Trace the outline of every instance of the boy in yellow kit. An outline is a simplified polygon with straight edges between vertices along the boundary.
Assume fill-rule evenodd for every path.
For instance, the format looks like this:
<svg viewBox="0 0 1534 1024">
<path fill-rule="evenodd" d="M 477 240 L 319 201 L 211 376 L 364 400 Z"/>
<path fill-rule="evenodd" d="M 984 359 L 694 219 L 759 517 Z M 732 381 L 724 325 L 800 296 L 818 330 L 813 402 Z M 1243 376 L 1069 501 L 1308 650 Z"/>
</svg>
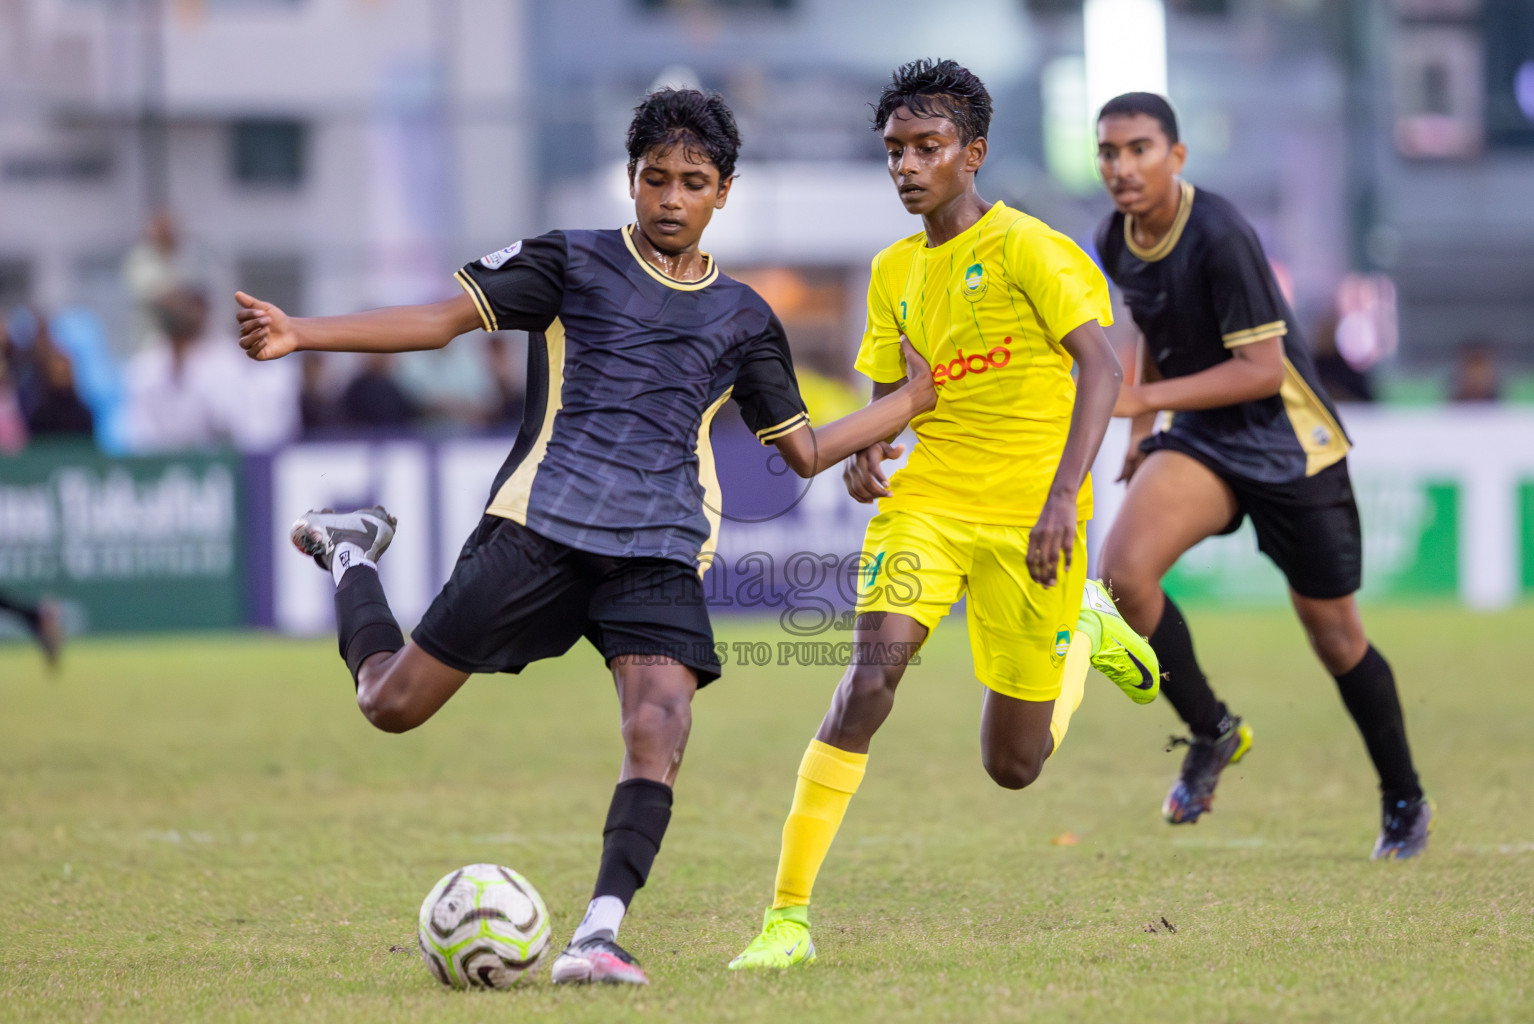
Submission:
<svg viewBox="0 0 1534 1024">
<path fill-rule="evenodd" d="M 1103 274 L 1074 243 L 1034 218 L 978 196 L 974 179 L 986 156 L 991 100 L 979 79 L 952 61 L 917 61 L 898 69 L 875 109 L 874 128 L 882 132 L 891 176 L 906 210 L 923 217 L 924 231 L 891 245 L 874 259 L 865 334 L 856 367 L 872 379 L 876 398 L 906 379 L 899 341 L 905 336 L 932 367 L 939 397 L 935 409 L 911 422 L 919 441 L 906 466 L 887 482 L 879 464 L 900 451 L 883 442 L 850 459 L 844 477 L 858 500 L 884 499 L 865 536 L 853 658 L 803 762 L 783 839 L 775 896 L 760 933 L 730 968 L 783 968 L 815 959 L 807 921 L 811 887 L 865 769 L 871 737 L 889 714 L 905 664 L 953 604 L 968 591 L 968 624 L 977 676 L 986 687 L 982 716 L 982 761 L 992 779 L 1010 790 L 1028 787 L 1064 736 L 1090 661 L 1140 703 L 1155 699 L 1159 672 L 1148 644 L 1125 625 L 1101 585 L 1086 580 L 1085 524 L 1092 512 L 1089 473 L 1118 395 L 1122 371 L 1101 327 L 1112 320 Z"/>
</svg>

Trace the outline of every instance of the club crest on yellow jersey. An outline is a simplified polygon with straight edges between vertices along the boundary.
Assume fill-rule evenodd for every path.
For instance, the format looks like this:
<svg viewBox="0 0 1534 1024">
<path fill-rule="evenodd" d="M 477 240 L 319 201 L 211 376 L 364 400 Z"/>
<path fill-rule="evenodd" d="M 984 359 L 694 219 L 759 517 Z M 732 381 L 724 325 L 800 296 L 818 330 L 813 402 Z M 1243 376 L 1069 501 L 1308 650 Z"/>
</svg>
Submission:
<svg viewBox="0 0 1534 1024">
<path fill-rule="evenodd" d="M 1068 652 L 1072 639 L 1071 631 L 1061 627 L 1056 634 L 1053 655 L 1053 660 L 1057 665 L 1064 659 Z"/>
<path fill-rule="evenodd" d="M 966 269 L 963 283 L 961 287 L 961 293 L 967 301 L 976 302 L 985 295 L 988 285 L 984 267 L 982 263 L 977 262 L 971 265 Z"/>
</svg>

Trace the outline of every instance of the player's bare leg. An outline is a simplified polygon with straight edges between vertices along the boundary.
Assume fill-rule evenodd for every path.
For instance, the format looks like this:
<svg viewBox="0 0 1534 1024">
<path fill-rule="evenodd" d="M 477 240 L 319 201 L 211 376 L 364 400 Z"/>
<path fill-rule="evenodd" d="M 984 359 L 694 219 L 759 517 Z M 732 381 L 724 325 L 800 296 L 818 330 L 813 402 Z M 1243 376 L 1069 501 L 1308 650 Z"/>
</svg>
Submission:
<svg viewBox="0 0 1534 1024">
<path fill-rule="evenodd" d="M 395 652 L 378 652 L 364 660 L 356 678 L 358 706 L 372 725 L 385 732 L 400 733 L 413 729 L 430 719 L 461 687 L 470 675 L 446 665 L 411 642 Z"/>
<path fill-rule="evenodd" d="M 1354 595 L 1321 599 L 1305 597 L 1291 590 L 1291 601 L 1316 654 L 1336 682 L 1343 701 L 1360 732 L 1380 780 L 1382 803 L 1382 828 L 1373 851 L 1374 859 L 1408 859 L 1425 849 L 1433 812 L 1423 793 L 1412 760 L 1396 685 L 1390 666 L 1367 639 Z"/>
<path fill-rule="evenodd" d="M 892 710 L 896 690 L 908 664 L 928 634 L 927 628 L 910 616 L 885 611 L 860 614 L 855 623 L 853 657 L 833 695 L 832 703 L 801 762 L 791 810 L 785 822 L 773 903 L 764 914 L 762 931 L 729 965 L 731 969 L 783 968 L 813 962 L 817 953 L 809 936 L 808 909 L 812 887 L 865 770 L 871 740 Z"/>
<path fill-rule="evenodd" d="M 1100 555 L 1100 570 L 1121 615 L 1140 634 L 1151 637 L 1161 620 L 1165 600 L 1160 582 L 1175 562 L 1197 543 L 1224 530 L 1240 510 L 1230 486 L 1197 460 L 1173 450 L 1153 451 L 1135 471 Z M 1163 670 L 1169 669 L 1163 656 Z"/>
<path fill-rule="evenodd" d="M 1182 453 L 1161 449 L 1150 454 L 1136 470 L 1102 552 L 1101 570 L 1122 615 L 1133 628 L 1149 637 L 1163 673 L 1161 690 L 1192 732 L 1188 753 L 1164 804 L 1163 813 L 1172 824 L 1196 821 L 1211 805 L 1219 774 L 1227 765 L 1241 759 L 1251 744 L 1251 731 L 1216 698 L 1198 664 L 1191 636 L 1181 611 L 1161 589 L 1161 580 L 1177 559 L 1197 543 L 1224 530 L 1239 512 L 1239 503 L 1229 486 L 1202 463 Z"/>
<path fill-rule="evenodd" d="M 647 975 L 615 939 L 633 895 L 644 885 L 670 820 L 672 789 L 690 732 L 692 699 L 699 683 L 693 670 L 669 658 L 645 654 L 613 658 L 611 665 L 620 705 L 621 727 L 625 748 L 623 765 L 604 829 L 604 849 L 595 889 L 584 918 L 551 968 L 554 983 L 648 984 Z"/>
<path fill-rule="evenodd" d="M 887 718 L 893 707 L 895 692 L 911 656 L 925 640 L 928 630 L 912 617 L 894 613 L 873 612 L 860 615 L 855 624 L 853 658 L 833 695 L 832 702 L 816 735 L 817 741 L 847 752 L 866 755 L 874 734 Z"/>
<path fill-rule="evenodd" d="M 1035 781 L 1056 745 L 1050 727 L 1056 701 L 1025 701 L 986 688 L 982 707 L 981 730 L 981 750 L 982 762 L 988 774 L 1001 787 L 1014 790 L 1024 789 Z"/>
</svg>

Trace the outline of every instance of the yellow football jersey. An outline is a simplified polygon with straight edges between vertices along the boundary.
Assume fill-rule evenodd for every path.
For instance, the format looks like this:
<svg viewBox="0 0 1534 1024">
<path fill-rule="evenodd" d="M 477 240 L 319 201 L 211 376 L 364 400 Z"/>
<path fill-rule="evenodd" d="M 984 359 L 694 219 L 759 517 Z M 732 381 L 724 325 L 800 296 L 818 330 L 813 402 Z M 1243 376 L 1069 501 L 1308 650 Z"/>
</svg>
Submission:
<svg viewBox="0 0 1534 1024">
<path fill-rule="evenodd" d="M 1071 359 L 1058 340 L 1086 322 L 1112 323 L 1109 294 L 1101 271 L 1075 243 L 1037 219 L 997 203 L 973 226 L 942 245 L 928 248 L 924 232 L 902 239 L 874 258 L 868 300 L 868 322 L 855 367 L 876 382 L 897 382 L 905 377 L 898 335 L 903 332 L 931 365 L 939 388 L 937 408 L 912 421 L 919 442 L 905 465 L 890 478 L 892 497 L 881 501 L 881 510 L 908 508 L 975 522 L 1028 525 L 1037 520 L 1064 447 L 1076 392 Z M 1091 518 L 1092 496 L 1089 478 L 1079 491 L 1079 519 Z"/>
</svg>

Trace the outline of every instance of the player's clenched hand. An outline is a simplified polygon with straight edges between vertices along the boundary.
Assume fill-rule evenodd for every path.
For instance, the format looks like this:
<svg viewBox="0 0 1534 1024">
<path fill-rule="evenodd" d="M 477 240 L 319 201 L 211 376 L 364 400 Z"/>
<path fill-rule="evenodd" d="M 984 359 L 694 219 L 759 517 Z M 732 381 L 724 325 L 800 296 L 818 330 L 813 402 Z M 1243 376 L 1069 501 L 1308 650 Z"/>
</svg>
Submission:
<svg viewBox="0 0 1534 1024">
<path fill-rule="evenodd" d="M 295 350 L 298 342 L 296 332 L 288 315 L 274 304 L 260 300 L 246 293 L 237 291 L 235 297 L 241 308 L 237 313 L 240 330 L 240 344 L 250 358 L 263 361 L 279 358 Z"/>
<path fill-rule="evenodd" d="M 1067 571 L 1070 567 L 1076 532 L 1077 506 L 1075 495 L 1052 495 L 1046 502 L 1036 523 L 1030 532 L 1026 560 L 1029 573 L 1034 580 L 1046 588 L 1051 587 L 1057 583 L 1062 562 Z"/>
<path fill-rule="evenodd" d="M 881 497 L 889 497 L 891 493 L 882 466 L 883 460 L 897 458 L 905 452 L 905 446 L 880 441 L 862 450 L 845 461 L 843 475 L 848 492 L 854 499 L 862 503 L 870 503 Z"/>
</svg>

